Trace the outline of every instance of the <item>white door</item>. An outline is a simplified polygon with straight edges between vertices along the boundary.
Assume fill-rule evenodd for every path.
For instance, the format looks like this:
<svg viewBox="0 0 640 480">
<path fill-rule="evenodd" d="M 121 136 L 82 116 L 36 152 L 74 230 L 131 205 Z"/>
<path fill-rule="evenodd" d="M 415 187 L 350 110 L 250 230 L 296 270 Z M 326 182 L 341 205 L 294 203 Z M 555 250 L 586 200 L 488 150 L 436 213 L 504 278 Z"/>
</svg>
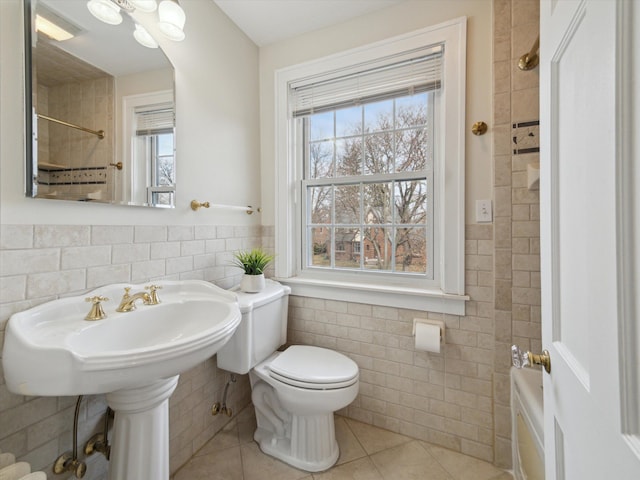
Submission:
<svg viewBox="0 0 640 480">
<path fill-rule="evenodd" d="M 541 241 L 543 346 L 550 351 L 551 373 L 544 375 L 546 480 L 640 480 L 640 383 L 639 258 L 640 254 L 638 229 L 640 206 L 638 143 L 640 132 L 638 116 L 640 43 L 638 39 L 640 0 L 541 0 L 541 61 L 540 65 L 541 123 Z"/>
</svg>

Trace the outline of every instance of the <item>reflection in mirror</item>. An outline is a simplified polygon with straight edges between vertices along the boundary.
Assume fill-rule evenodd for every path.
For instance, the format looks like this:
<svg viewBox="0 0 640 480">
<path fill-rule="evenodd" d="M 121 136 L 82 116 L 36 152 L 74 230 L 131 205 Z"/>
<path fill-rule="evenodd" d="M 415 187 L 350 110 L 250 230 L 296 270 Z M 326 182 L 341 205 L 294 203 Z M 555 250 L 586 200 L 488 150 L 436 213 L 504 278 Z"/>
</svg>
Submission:
<svg viewBox="0 0 640 480">
<path fill-rule="evenodd" d="M 30 26 L 27 37 L 27 95 L 27 131 L 32 140 L 27 147 L 27 195 L 39 198 L 100 202 L 161 207 L 173 207 L 175 203 L 175 110 L 172 66 L 160 48 L 146 48 L 135 41 L 133 35 L 136 23 L 125 13 L 121 25 L 107 25 L 92 16 L 83 0 L 25 0 L 25 25 Z M 69 34 L 57 40 L 42 26 L 43 19 L 60 27 Z"/>
</svg>

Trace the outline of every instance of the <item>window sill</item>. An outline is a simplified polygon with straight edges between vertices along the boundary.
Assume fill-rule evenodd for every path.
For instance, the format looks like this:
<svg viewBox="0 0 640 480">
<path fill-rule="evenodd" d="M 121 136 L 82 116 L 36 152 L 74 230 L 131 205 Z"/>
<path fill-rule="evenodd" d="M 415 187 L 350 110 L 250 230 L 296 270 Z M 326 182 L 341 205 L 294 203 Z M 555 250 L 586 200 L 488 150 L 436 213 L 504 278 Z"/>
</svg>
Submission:
<svg viewBox="0 0 640 480">
<path fill-rule="evenodd" d="M 280 282 L 290 287 L 292 295 L 330 300 L 343 301 L 440 313 L 459 315 L 465 315 L 465 304 L 470 298 L 465 295 L 448 294 L 436 289 L 424 289 L 377 285 L 351 282 L 322 280 L 297 277 L 275 278 Z"/>
</svg>

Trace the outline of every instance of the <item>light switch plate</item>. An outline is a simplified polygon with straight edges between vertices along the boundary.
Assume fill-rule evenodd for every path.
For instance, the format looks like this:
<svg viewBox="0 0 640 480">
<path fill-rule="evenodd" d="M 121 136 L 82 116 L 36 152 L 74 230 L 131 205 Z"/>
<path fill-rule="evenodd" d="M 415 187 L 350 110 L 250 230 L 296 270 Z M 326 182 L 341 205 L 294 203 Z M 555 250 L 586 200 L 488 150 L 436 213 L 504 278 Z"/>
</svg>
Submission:
<svg viewBox="0 0 640 480">
<path fill-rule="evenodd" d="M 491 200 L 476 200 L 476 223 L 492 223 L 492 204 Z"/>
</svg>

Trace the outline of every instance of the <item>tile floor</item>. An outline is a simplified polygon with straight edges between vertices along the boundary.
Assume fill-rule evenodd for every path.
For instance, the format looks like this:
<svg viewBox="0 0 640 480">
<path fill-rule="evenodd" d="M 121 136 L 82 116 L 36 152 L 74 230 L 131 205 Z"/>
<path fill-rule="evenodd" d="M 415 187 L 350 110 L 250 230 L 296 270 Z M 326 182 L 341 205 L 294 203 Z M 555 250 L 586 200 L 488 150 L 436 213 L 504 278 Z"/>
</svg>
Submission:
<svg viewBox="0 0 640 480">
<path fill-rule="evenodd" d="M 255 429 L 255 417 L 250 406 L 245 409 L 199 451 L 176 474 L 171 480 L 403 480 L 512 480 L 512 476 L 488 463 L 462 454 L 340 416 L 336 416 L 336 434 L 340 449 L 340 456 L 336 465 L 327 471 L 313 474 L 296 469 L 262 453 L 252 437 Z"/>
</svg>

